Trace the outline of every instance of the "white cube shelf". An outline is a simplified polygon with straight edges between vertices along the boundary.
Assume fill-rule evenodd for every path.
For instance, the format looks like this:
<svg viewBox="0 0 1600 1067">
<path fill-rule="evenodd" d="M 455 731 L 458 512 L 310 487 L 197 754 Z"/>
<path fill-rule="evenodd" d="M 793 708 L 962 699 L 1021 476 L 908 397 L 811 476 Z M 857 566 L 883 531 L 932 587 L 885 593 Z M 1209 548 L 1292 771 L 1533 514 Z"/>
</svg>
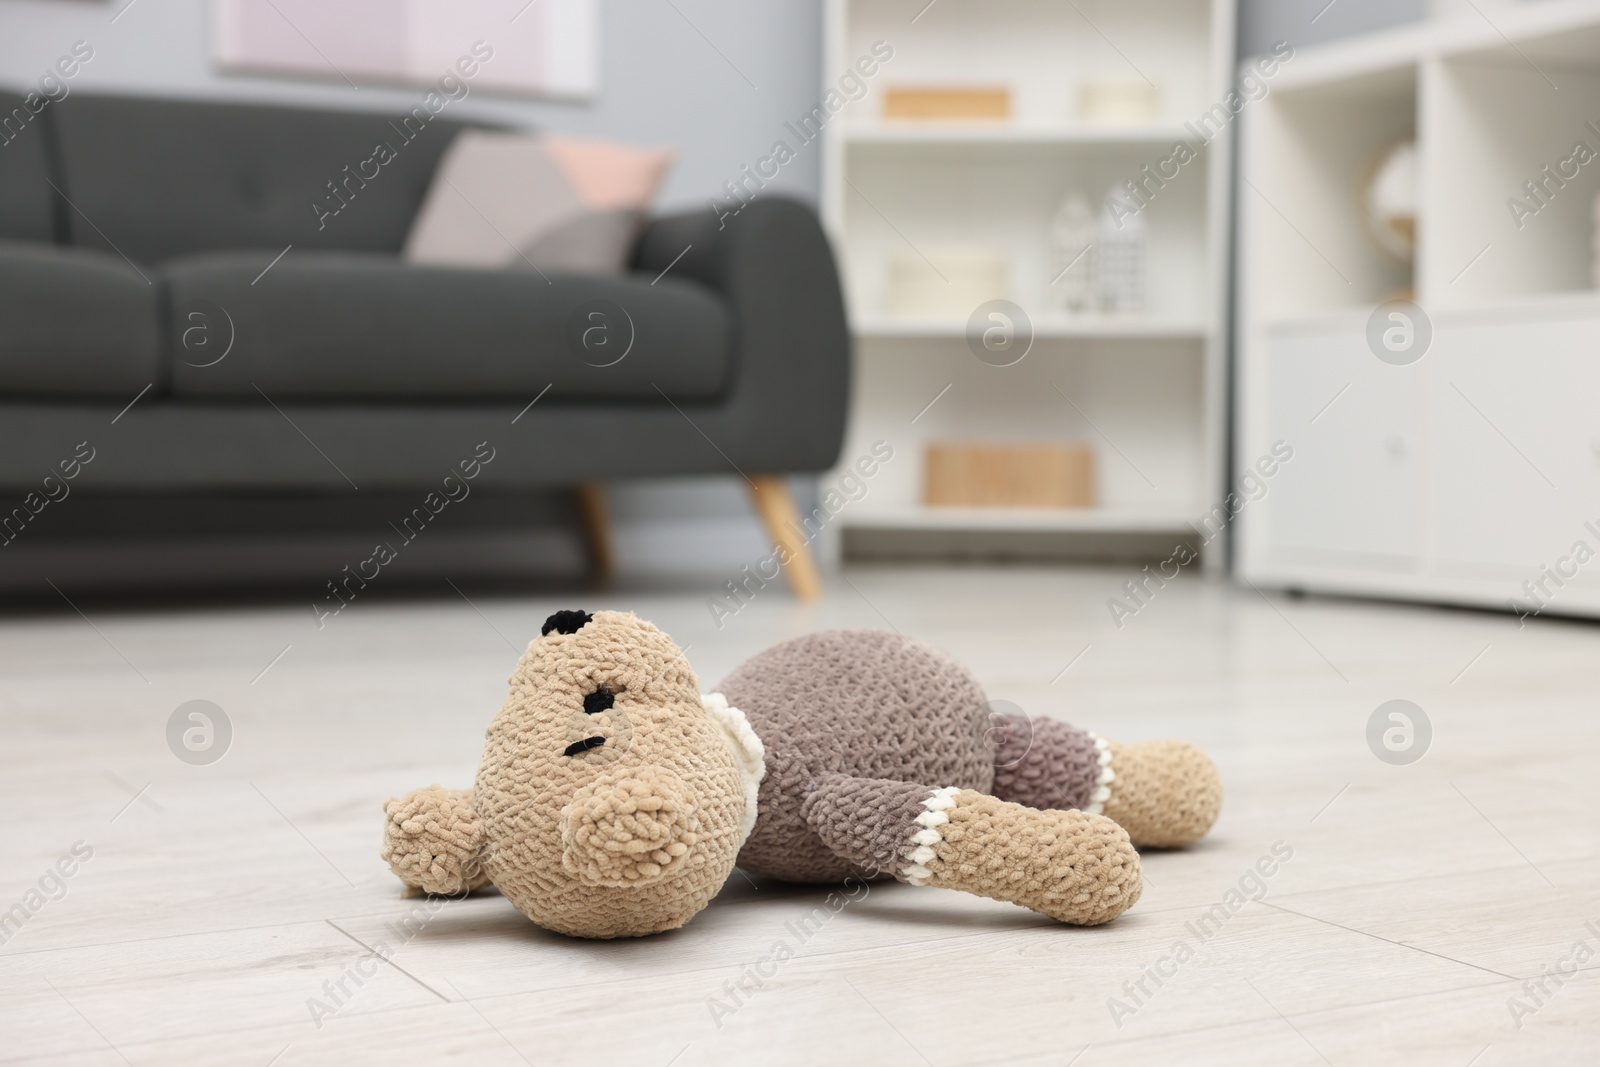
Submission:
<svg viewBox="0 0 1600 1067">
<path fill-rule="evenodd" d="M 1268 97 L 1244 116 L 1240 157 L 1236 455 L 1244 463 L 1284 439 L 1296 449 L 1263 500 L 1243 511 L 1236 532 L 1236 564 L 1244 579 L 1277 586 L 1568 614 L 1600 615 L 1600 560 L 1583 566 L 1574 557 L 1600 551 L 1600 301 L 1594 287 L 1595 202 L 1600 186 L 1600 114 L 1600 4 L 1590 0 L 1544 0 L 1441 15 L 1417 25 L 1300 52 Z M 1367 237 L 1356 190 L 1382 150 L 1408 136 L 1417 142 L 1419 185 L 1415 266 L 1386 255 Z M 1368 340 L 1369 319 L 1381 301 L 1408 289 L 1431 327 L 1432 344 L 1418 361 L 1403 365 L 1380 360 Z M 1562 166 L 1581 141 L 1598 155 L 1587 164 Z M 1542 183 L 1542 197 L 1531 199 L 1528 182 Z M 1538 210 L 1515 212 L 1517 199 Z"/>
<path fill-rule="evenodd" d="M 1121 533 L 1195 540 L 1187 522 L 1206 512 L 1222 493 L 1226 417 L 1224 348 L 1231 128 L 1225 129 L 1141 211 L 1148 230 L 1145 309 L 1138 315 L 1071 314 L 1050 305 L 1049 225 L 1068 191 L 1081 192 L 1097 211 L 1104 194 L 1197 138 L 1185 125 L 1225 98 L 1233 79 L 1233 0 L 937 0 L 829 0 L 824 83 L 832 86 L 880 41 L 894 52 L 866 81 L 867 89 L 824 127 L 824 217 L 841 263 L 858 359 L 843 466 L 883 439 L 896 449 L 865 497 L 836 520 L 844 530 L 1095 534 L 1099 545 Z M 1096 449 L 1097 505 L 1081 509 L 964 509 L 921 505 L 923 447 L 931 440 L 1076 440 Z M 1010 278 L 1002 297 L 1021 305 L 1033 323 L 1034 345 L 1020 364 L 989 366 L 968 350 L 966 306 L 942 315 L 894 314 L 887 293 L 890 262 L 976 246 L 1002 257 Z M 885 119 L 882 98 L 889 87 L 1007 86 L 1012 112 L 1007 120 L 917 121 Z M 1079 91 L 1086 82 L 1147 80 L 1159 85 L 1159 112 L 1147 121 L 1092 122 L 1079 115 Z"/>
</svg>

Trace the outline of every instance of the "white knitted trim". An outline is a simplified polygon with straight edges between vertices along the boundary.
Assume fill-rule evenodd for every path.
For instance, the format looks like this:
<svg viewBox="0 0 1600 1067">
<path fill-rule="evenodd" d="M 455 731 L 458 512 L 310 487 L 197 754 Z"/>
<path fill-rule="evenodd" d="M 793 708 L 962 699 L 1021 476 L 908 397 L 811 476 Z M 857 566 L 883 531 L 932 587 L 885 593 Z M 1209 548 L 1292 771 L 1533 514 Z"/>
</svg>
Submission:
<svg viewBox="0 0 1600 1067">
<path fill-rule="evenodd" d="M 725 695 L 718 693 L 702 694 L 702 705 L 718 727 L 734 756 L 743 787 L 745 803 L 739 844 L 741 848 L 752 832 L 757 819 L 759 785 L 764 775 L 764 747 L 742 711 L 729 705 Z"/>
<path fill-rule="evenodd" d="M 1111 796 L 1110 783 L 1117 777 L 1111 765 L 1112 757 L 1108 742 L 1100 736 L 1090 733 L 1097 752 L 1097 759 L 1100 769 L 1096 779 L 1095 788 L 1091 794 L 1089 804 L 1083 809 L 1090 814 L 1103 814 L 1105 806 Z"/>
<path fill-rule="evenodd" d="M 949 822 L 948 811 L 956 807 L 955 796 L 961 790 L 957 787 L 945 787 L 935 791 L 922 802 L 925 809 L 914 821 L 920 828 L 911 835 L 911 841 L 918 846 L 909 855 L 910 863 L 901 871 L 901 875 L 912 885 L 925 885 L 933 873 L 926 864 L 937 857 L 932 846 L 944 840 L 940 827 Z"/>
</svg>

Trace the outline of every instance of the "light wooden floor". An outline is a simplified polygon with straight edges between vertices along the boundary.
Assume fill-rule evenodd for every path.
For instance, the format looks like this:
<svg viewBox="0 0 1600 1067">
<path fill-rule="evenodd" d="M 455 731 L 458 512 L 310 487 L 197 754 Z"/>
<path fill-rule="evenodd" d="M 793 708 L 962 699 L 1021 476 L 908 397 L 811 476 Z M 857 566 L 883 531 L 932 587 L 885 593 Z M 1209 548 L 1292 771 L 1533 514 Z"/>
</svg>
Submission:
<svg viewBox="0 0 1600 1067">
<path fill-rule="evenodd" d="M 624 1063 L 629 1064 L 1005 1064 L 1433 1065 L 1590 1064 L 1600 1060 L 1600 627 L 1371 604 L 1273 599 L 1192 579 L 1171 586 L 1119 631 L 1103 605 L 1129 575 L 1115 570 L 852 569 L 809 609 L 772 590 L 717 630 L 703 601 L 713 592 L 355 605 L 317 633 L 308 609 L 71 615 L 0 621 L 0 810 L 5 811 L 0 910 L 12 908 L 80 840 L 94 853 L 0 950 L 0 1062 L 70 1064 Z M 825 894 L 734 877 L 722 898 L 682 931 L 648 940 L 589 944 L 540 933 L 495 895 L 447 903 L 408 938 L 390 924 L 412 907 L 376 856 L 382 799 L 422 783 L 470 784 L 483 734 L 519 648 L 555 608 L 633 608 L 674 634 L 709 686 L 743 658 L 786 636 L 832 626 L 893 626 L 936 642 L 971 663 L 992 696 L 1123 739 L 1182 734 L 1214 753 L 1229 791 L 1221 822 L 1207 842 L 1189 852 L 1145 855 L 1146 895 L 1120 921 L 1092 931 L 1055 926 L 1019 909 L 938 890 L 879 884 L 800 940 L 795 925 Z M 180 702 L 215 700 L 234 723 L 232 750 L 213 766 L 183 765 L 165 747 L 165 720 Z M 1380 763 L 1364 741 L 1368 714 L 1393 697 L 1417 701 L 1435 726 L 1431 752 L 1411 767 Z M 1189 928 L 1280 841 L 1294 854 L 1207 942 Z M 343 978 L 350 996 L 317 1026 L 307 1003 Z M 1575 965 L 1575 942 L 1585 963 L 1535 1001 L 1521 981 Z M 1126 989 L 1156 965 L 1169 976 L 1136 998 Z M 764 962 L 782 941 L 796 956 L 775 969 Z M 1163 960 L 1182 941 L 1195 952 L 1176 969 Z M 392 966 L 366 958 L 379 941 L 392 949 Z M 1535 1010 L 1514 1019 L 1509 997 Z"/>
</svg>

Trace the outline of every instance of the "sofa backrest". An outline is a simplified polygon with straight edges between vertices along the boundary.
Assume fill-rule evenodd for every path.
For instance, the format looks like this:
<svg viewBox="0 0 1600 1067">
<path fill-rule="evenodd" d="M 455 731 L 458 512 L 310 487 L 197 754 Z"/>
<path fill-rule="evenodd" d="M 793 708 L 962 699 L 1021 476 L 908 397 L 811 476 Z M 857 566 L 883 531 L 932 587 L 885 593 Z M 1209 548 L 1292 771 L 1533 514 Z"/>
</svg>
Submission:
<svg viewBox="0 0 1600 1067">
<path fill-rule="evenodd" d="M 291 243 L 301 248 L 398 253 L 425 196 L 440 157 L 462 125 L 418 108 L 412 113 L 366 113 L 75 93 L 45 110 L 55 136 L 61 191 L 71 202 L 67 213 L 70 244 L 118 252 L 137 261 L 156 262 L 191 253 L 227 249 L 280 249 Z"/>
<path fill-rule="evenodd" d="M 47 133 L 40 125 L 40 116 L 51 105 L 45 104 L 38 113 L 31 110 L 21 95 L 0 91 L 0 239 L 9 239 L 50 242 L 55 239 L 54 196 L 46 179 L 48 174 Z M 36 104 L 43 99 L 35 96 Z"/>
</svg>

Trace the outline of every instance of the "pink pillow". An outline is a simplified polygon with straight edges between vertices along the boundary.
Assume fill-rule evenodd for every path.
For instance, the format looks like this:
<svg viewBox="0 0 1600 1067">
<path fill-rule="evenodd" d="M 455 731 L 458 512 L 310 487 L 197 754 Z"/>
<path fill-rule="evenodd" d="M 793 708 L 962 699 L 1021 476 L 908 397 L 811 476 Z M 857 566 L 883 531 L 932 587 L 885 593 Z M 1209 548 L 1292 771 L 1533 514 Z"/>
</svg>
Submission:
<svg viewBox="0 0 1600 1067">
<path fill-rule="evenodd" d="M 487 268 L 513 268 L 622 274 L 649 206 L 676 154 L 672 149 L 645 149 L 603 140 L 468 129 L 461 132 L 443 157 L 407 240 L 403 255 L 411 263 Z"/>
</svg>

